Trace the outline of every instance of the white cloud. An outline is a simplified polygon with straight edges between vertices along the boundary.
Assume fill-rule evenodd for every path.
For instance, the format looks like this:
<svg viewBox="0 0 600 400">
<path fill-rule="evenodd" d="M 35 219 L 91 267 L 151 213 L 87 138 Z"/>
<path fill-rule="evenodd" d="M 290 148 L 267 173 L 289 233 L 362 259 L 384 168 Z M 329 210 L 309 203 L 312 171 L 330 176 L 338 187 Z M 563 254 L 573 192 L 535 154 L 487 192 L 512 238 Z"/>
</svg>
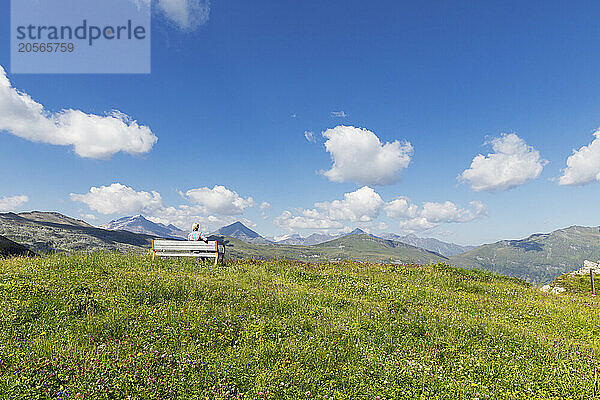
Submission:
<svg viewBox="0 0 600 400">
<path fill-rule="evenodd" d="M 275 224 L 281 227 L 289 230 L 304 229 L 316 229 L 320 230 L 329 229 L 340 229 L 345 226 L 337 221 L 333 221 L 325 217 L 324 218 L 317 213 L 312 213 L 307 209 L 305 215 L 294 215 L 289 211 L 285 211 L 273 220 Z"/>
<path fill-rule="evenodd" d="M 400 220 L 399 225 L 400 229 L 406 233 L 422 231 L 431 229 L 445 223 L 465 223 L 480 219 L 487 215 L 487 209 L 482 203 L 475 201 L 469 203 L 469 208 L 460 208 L 452 202 L 448 201 L 443 203 L 425 202 L 422 207 L 413 204 L 409 198 L 405 197 L 401 197 L 385 204 L 384 209 L 388 217 Z"/>
<path fill-rule="evenodd" d="M 80 214 L 80 217 L 84 219 L 84 220 L 88 220 L 91 221 L 96 220 L 96 216 L 92 214 Z"/>
<path fill-rule="evenodd" d="M 388 217 L 393 218 L 413 218 L 417 217 L 419 213 L 419 209 L 417 205 L 412 204 L 408 198 L 404 197 L 401 197 L 390 202 L 385 205 L 385 211 Z"/>
<path fill-rule="evenodd" d="M 29 201 L 29 197 L 24 195 L 20 195 L 18 196 L 4 197 L 0 198 L 0 212 L 5 212 L 14 211 Z"/>
<path fill-rule="evenodd" d="M 138 192 L 132 188 L 118 183 L 114 183 L 109 186 L 92 187 L 88 193 L 84 194 L 79 194 L 71 193 L 70 198 L 74 201 L 83 202 L 92 210 L 104 215 L 117 214 L 131 214 L 135 213 L 150 214 L 163 207 L 161 195 L 157 192 L 153 191 L 151 193 L 142 191 Z"/>
<path fill-rule="evenodd" d="M 353 192 L 343 194 L 345 199 L 328 202 L 318 202 L 314 204 L 315 209 L 299 209 L 296 216 L 289 211 L 285 211 L 279 216 L 274 219 L 275 224 L 288 230 L 303 229 L 341 229 L 345 227 L 342 222 L 346 221 L 360 223 L 367 223 L 373 221 L 379 214 L 384 205 L 384 201 L 381 198 L 372 188 L 365 186 Z"/>
<path fill-rule="evenodd" d="M 348 114 L 343 111 L 333 111 L 332 113 L 331 111 L 331 116 L 335 118 L 344 118 L 348 117 Z"/>
<path fill-rule="evenodd" d="M 486 207 L 481 203 L 476 201 L 469 203 L 471 209 L 460 209 L 453 203 L 449 201 L 442 203 L 436 203 L 428 202 L 424 203 L 423 208 L 420 213 L 420 216 L 426 218 L 428 222 L 437 223 L 461 223 L 473 221 L 487 215 Z"/>
<path fill-rule="evenodd" d="M 486 207 L 479 202 L 470 202 L 468 208 L 460 208 L 450 201 L 442 203 L 426 202 L 420 207 L 414 204 L 406 197 L 400 197 L 386 203 L 372 188 L 366 186 L 352 192 L 344 194 L 344 199 L 327 202 L 317 202 L 314 209 L 298 209 L 295 214 L 290 211 L 286 211 L 274 219 L 275 224 L 289 231 L 294 231 L 298 229 L 335 229 L 340 230 L 347 229 L 344 223 L 351 222 L 365 229 L 371 228 L 381 230 L 387 229 L 387 224 L 383 221 L 376 221 L 382 211 L 390 218 L 399 220 L 399 227 L 406 232 L 413 232 L 431 229 L 445 223 L 467 223 L 485 217 L 487 213 Z"/>
<path fill-rule="evenodd" d="M 472 189 L 476 191 L 504 191 L 524 184 L 528 181 L 535 179 L 540 175 L 547 162 L 541 158 L 540 153 L 515 134 L 511 133 L 495 138 L 491 141 L 494 152 L 486 156 L 479 154 L 473 160 L 469 169 L 465 170 L 458 179 L 470 184 Z"/>
<path fill-rule="evenodd" d="M 316 141 L 314 135 L 312 131 L 306 131 L 305 130 L 304 135 L 307 141 L 311 143 L 315 143 Z"/>
<path fill-rule="evenodd" d="M 190 229 L 193 223 L 198 223 L 203 232 L 212 231 L 219 227 L 236 221 L 232 218 L 204 214 L 206 211 L 204 207 L 200 206 L 179 205 L 175 207 L 172 206 L 160 208 L 145 216 L 150 220 L 157 223 L 161 223 L 167 225 L 172 224 L 184 230 Z"/>
<path fill-rule="evenodd" d="M 356 191 L 344 194 L 344 200 L 335 200 L 331 202 L 325 202 L 315 203 L 315 207 L 317 208 L 329 218 L 335 221 L 369 222 L 378 216 L 384 204 L 384 202 L 378 193 L 368 186 L 364 186 Z"/>
<path fill-rule="evenodd" d="M 158 139 L 147 126 L 140 125 L 128 116 L 118 111 L 114 110 L 103 116 L 84 113 L 78 110 L 66 109 L 56 113 L 51 113 L 28 95 L 13 88 L 2 66 L 0 66 L 0 129 L 14 135 L 30 141 L 66 146 L 73 146 L 74 152 L 81 157 L 92 158 L 108 158 L 119 152 L 123 152 L 131 154 L 140 154 L 149 152 Z"/>
<path fill-rule="evenodd" d="M 583 146 L 578 150 L 574 150 L 572 155 L 567 158 L 567 167 L 562 171 L 562 175 L 559 179 L 559 185 L 584 185 L 596 181 L 600 181 L 600 128 L 593 133 L 595 138 L 589 145 Z"/>
<path fill-rule="evenodd" d="M 210 211 L 230 211 L 236 207 L 245 208 L 249 200 L 242 199 L 233 192 L 229 191 L 222 186 L 216 186 L 214 190 L 208 189 L 209 195 L 201 194 L 201 199 L 206 200 L 205 204 L 184 204 L 176 206 L 164 206 L 161 195 L 155 191 L 149 192 L 139 191 L 119 183 L 115 183 L 109 186 L 93 187 L 85 194 L 78 194 L 72 193 L 70 196 L 73 201 L 83 202 L 92 210 L 104 215 L 118 214 L 123 215 L 142 214 L 151 221 L 166 224 L 172 224 L 182 229 L 189 229 L 194 222 L 199 223 L 203 231 L 211 232 L 220 227 L 239 220 L 248 226 L 256 226 L 253 222 L 245 218 L 227 215 L 223 216 L 211 215 Z M 229 206 L 226 200 L 231 200 Z M 192 191 L 195 195 L 199 193 Z"/>
<path fill-rule="evenodd" d="M 371 131 L 351 126 L 338 126 L 324 132 L 322 136 L 326 137 L 325 148 L 331 155 L 333 165 L 331 169 L 322 173 L 331 181 L 338 182 L 352 181 L 362 185 L 383 185 L 397 182 L 400 178 L 401 171 L 409 166 L 414 147 L 409 143 L 401 143 L 397 140 L 391 143 L 382 144 L 378 137 Z"/>
<path fill-rule="evenodd" d="M 183 230 L 187 230 L 191 229 L 193 223 L 199 223 L 201 232 L 210 233 L 223 226 L 228 225 L 234 222 L 239 221 L 249 227 L 253 227 L 257 225 L 250 220 L 239 216 L 225 216 L 203 215 L 204 209 L 199 206 L 193 206 L 182 205 L 175 207 L 165 207 L 157 210 L 151 215 L 145 217 L 155 223 L 161 223 L 167 225 L 172 224 Z"/>
<path fill-rule="evenodd" d="M 194 30 L 203 25 L 208 21 L 210 14 L 210 0 L 155 0 L 155 7 L 177 26 L 183 30 L 188 31 Z"/>
<path fill-rule="evenodd" d="M 186 192 L 186 196 L 196 203 L 204 207 L 208 213 L 215 213 L 223 215 L 238 215 L 243 213 L 245 209 L 254 205 L 254 201 L 252 197 L 245 199 L 241 197 L 235 192 L 229 190 L 223 186 L 214 186 L 213 189 L 206 187 L 190 190 Z"/>
<path fill-rule="evenodd" d="M 401 220 L 398 225 L 401 232 L 406 233 L 422 232 L 428 230 L 432 229 L 439 225 L 439 224 L 428 221 L 425 217 L 421 217 L 414 218 L 405 220 Z"/>
</svg>

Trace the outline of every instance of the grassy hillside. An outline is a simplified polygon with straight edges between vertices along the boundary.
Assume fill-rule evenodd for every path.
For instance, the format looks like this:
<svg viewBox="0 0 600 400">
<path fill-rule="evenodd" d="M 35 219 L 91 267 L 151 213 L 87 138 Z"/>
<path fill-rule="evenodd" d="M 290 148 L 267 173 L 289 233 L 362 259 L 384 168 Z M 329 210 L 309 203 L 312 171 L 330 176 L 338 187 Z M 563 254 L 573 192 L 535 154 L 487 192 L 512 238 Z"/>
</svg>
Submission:
<svg viewBox="0 0 600 400">
<path fill-rule="evenodd" d="M 2 236 L 0 236 L 0 257 L 4 257 L 26 255 L 34 255 L 29 249 Z"/>
<path fill-rule="evenodd" d="M 446 257 L 449 257 L 460 254 L 473 249 L 478 246 L 464 246 L 453 243 L 444 242 L 434 238 L 425 238 L 419 237 L 413 234 L 407 235 L 387 234 L 379 235 L 383 238 L 408 244 L 441 254 Z"/>
<path fill-rule="evenodd" d="M 560 287 L 565 289 L 567 293 L 575 293 L 585 295 L 591 294 L 591 280 L 589 275 L 585 275 L 563 274 L 554 280 L 551 286 L 554 287 Z M 595 274 L 594 277 L 595 290 L 597 295 L 600 295 L 600 274 Z"/>
<path fill-rule="evenodd" d="M 488 273 L 455 269 L 444 265 L 428 267 L 347 263 L 311 264 L 296 262 L 231 261 L 217 267 L 188 260 L 163 259 L 152 263 L 149 258 L 111 254 L 71 254 L 32 259 L 20 258 L 0 261 L 0 393 L 2 398 L 187 399 L 388 399 L 441 398 L 449 399 L 598 398 L 600 301 L 588 297 L 547 295 L 516 279 L 495 276 Z"/>
<path fill-rule="evenodd" d="M 436 253 L 403 243 L 374 237 L 366 234 L 346 236 L 327 242 L 316 245 L 315 247 L 326 252 L 330 255 L 329 259 L 337 259 L 341 260 L 346 259 L 379 262 L 406 263 L 409 262 L 423 264 L 435 263 L 444 261 L 446 258 Z"/>
<path fill-rule="evenodd" d="M 598 227 L 582 227 L 575 226 L 545 234 L 536 234 L 522 240 L 507 240 L 481 246 L 471 251 L 450 258 L 451 263 L 462 267 L 483 269 L 500 274 L 514 276 L 541 284 L 550 283 L 556 277 L 566 272 L 578 269 L 583 265 L 583 260 L 595 260 L 600 259 L 600 231 Z"/>
<path fill-rule="evenodd" d="M 75 219 L 56 212 L 50 212 L 33 211 L 29 212 L 18 213 L 18 216 L 33 221 L 42 222 L 46 222 L 58 224 L 78 226 L 82 227 L 93 228 L 93 226 L 89 224 L 82 220 Z"/>
<path fill-rule="evenodd" d="M 151 236 L 144 235 L 123 231 L 111 231 L 93 227 L 79 225 L 76 220 L 54 213 L 30 213 L 25 215 L 34 219 L 29 219 L 13 213 L 0 214 L 0 234 L 15 242 L 23 244 L 38 254 L 44 254 L 67 251 L 85 251 L 100 250 L 104 251 L 147 252 L 150 247 Z M 51 221 L 60 221 L 60 223 Z"/>
<path fill-rule="evenodd" d="M 285 260 L 296 260 L 316 262 L 351 260 L 356 261 L 379 262 L 410 263 L 418 263 L 425 264 L 442 262 L 448 259 L 437 254 L 416 247 L 401 243 L 372 237 L 368 235 L 350 235 L 313 246 L 285 245 L 259 245 L 249 244 L 233 238 L 224 238 L 227 247 L 225 255 L 229 258 L 250 258 L 268 260 L 278 259 Z"/>
<path fill-rule="evenodd" d="M 0 214 L 0 234 L 14 241 L 22 243 L 39 254 L 48 254 L 56 252 L 83 251 L 113 251 L 143 253 L 149 252 L 152 236 L 120 230 L 116 231 L 87 226 L 85 223 L 57 213 L 47 213 L 34 212 L 17 215 L 12 213 Z M 307 261 L 323 261 L 348 260 L 379 262 L 392 262 L 421 263 L 441 262 L 447 259 L 437 254 L 405 244 L 371 237 L 367 235 L 351 235 L 316 246 L 300 246 L 265 244 L 251 244 L 229 237 L 222 238 L 227 246 L 226 257 L 231 258 L 248 258 L 268 260 L 281 259 L 289 259 Z"/>
<path fill-rule="evenodd" d="M 559 276 L 549 285 L 551 290 L 554 288 L 566 294 L 574 294 L 589 295 L 592 293 L 592 289 L 590 273 L 590 265 L 587 265 L 579 270 L 570 272 Z M 600 267 L 593 267 L 594 285 L 596 294 L 600 295 Z"/>
</svg>

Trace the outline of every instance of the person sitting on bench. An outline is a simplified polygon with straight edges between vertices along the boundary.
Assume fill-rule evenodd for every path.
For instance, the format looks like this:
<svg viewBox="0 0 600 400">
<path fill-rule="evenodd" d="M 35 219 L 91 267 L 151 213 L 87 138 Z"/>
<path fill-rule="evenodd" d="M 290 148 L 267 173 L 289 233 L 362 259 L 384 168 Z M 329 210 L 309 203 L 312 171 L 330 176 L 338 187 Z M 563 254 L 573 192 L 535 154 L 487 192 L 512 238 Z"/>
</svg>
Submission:
<svg viewBox="0 0 600 400">
<path fill-rule="evenodd" d="M 192 228 L 192 232 L 188 235 L 188 240 L 191 241 L 203 241 L 208 244 L 208 239 L 203 236 L 199 230 L 199 225 L 198 223 L 194 223 Z"/>
</svg>

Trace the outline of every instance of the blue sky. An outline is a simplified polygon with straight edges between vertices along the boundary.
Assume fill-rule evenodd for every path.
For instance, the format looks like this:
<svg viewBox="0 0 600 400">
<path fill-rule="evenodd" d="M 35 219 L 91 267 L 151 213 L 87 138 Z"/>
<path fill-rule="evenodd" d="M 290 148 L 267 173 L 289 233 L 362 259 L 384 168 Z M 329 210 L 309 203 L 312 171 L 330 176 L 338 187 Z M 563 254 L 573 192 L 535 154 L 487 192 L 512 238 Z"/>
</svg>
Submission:
<svg viewBox="0 0 600 400">
<path fill-rule="evenodd" d="M 264 236 L 362 227 L 373 232 L 409 232 L 472 245 L 575 225 L 600 226 L 597 208 L 600 146 L 593 134 L 600 125 L 599 39 L 598 6 L 583 1 L 566 6 L 564 2 L 360 2 L 356 1 L 252 2 L 212 0 L 208 16 L 193 27 L 183 26 L 173 13 L 158 9 L 152 25 L 152 73 L 148 75 L 23 75 L 10 73 L 9 14 L 0 12 L 0 63 L 11 86 L 3 95 L 12 97 L 17 89 L 54 114 L 70 109 L 101 116 L 116 109 L 148 128 L 159 141 L 129 153 L 118 151 L 101 159 L 71 145 L 55 145 L 32 141 L 30 131 L 18 133 L 13 123 L 19 112 L 0 99 L 0 170 L 4 171 L 0 192 L 0 208 L 7 210 L 55 210 L 99 224 L 120 216 L 142 213 L 156 220 L 187 226 L 199 218 L 206 231 L 241 218 Z M 458 179 L 480 153 L 485 157 L 465 182 Z M 577 154 L 568 175 L 561 181 L 569 157 L 583 146 L 590 146 Z M 68 134 L 82 135 L 82 148 L 90 144 L 73 122 Z M 338 166 L 335 173 L 323 173 L 332 170 L 334 158 Z M 313 142 L 305 138 L 307 130 L 313 134 Z M 128 126 L 134 136 L 141 132 Z"/>
</svg>

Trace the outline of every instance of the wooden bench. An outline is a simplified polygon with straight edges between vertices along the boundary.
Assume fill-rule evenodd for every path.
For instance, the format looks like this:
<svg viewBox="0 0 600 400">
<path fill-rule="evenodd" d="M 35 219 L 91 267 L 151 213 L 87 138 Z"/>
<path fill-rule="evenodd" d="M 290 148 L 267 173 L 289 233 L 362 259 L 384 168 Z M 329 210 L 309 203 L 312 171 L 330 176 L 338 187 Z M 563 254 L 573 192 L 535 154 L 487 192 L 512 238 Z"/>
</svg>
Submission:
<svg viewBox="0 0 600 400">
<path fill-rule="evenodd" d="M 224 246 L 216 241 L 210 241 L 206 243 L 202 241 L 189 241 L 167 240 L 152 240 L 152 249 L 153 253 L 152 258 L 154 261 L 155 256 L 172 257 L 185 257 L 208 258 L 213 258 L 215 261 L 215 265 L 218 263 L 219 259 L 224 257 L 225 250 Z"/>
</svg>

